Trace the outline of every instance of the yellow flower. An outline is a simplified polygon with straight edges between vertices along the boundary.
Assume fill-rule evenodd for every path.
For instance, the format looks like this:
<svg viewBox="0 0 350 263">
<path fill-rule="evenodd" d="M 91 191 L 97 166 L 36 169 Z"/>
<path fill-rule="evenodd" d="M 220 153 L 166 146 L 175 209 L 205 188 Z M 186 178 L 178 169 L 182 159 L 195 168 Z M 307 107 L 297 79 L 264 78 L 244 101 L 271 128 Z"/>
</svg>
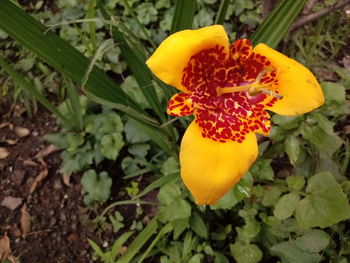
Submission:
<svg viewBox="0 0 350 263">
<path fill-rule="evenodd" d="M 220 24 L 196 30 L 186 30 L 178 32 L 165 39 L 146 63 L 155 75 L 164 82 L 177 88 L 181 93 L 175 94 L 168 103 L 168 114 L 175 116 L 186 116 L 194 114 L 195 118 L 186 131 L 182 140 L 180 151 L 181 176 L 185 184 L 193 195 L 197 204 L 214 204 L 241 179 L 258 156 L 258 147 L 255 133 L 268 135 L 270 128 L 269 114 L 264 110 L 269 110 L 279 114 L 290 116 L 306 113 L 318 107 L 324 103 L 324 97 L 318 82 L 312 73 L 302 65 L 263 44 L 259 44 L 253 49 L 248 39 L 239 39 L 230 46 L 227 34 Z"/>
</svg>

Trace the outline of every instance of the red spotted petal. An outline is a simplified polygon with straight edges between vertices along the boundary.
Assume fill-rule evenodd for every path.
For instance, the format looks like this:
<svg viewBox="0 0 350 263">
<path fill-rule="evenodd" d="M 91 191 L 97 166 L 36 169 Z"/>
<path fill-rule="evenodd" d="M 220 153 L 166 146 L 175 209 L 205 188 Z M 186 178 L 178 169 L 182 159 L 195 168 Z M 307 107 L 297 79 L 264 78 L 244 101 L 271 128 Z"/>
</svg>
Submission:
<svg viewBox="0 0 350 263">
<path fill-rule="evenodd" d="M 176 93 L 170 100 L 168 104 L 167 112 L 168 114 L 176 117 L 179 116 L 188 116 L 193 114 L 193 105 L 191 97 L 190 99 L 190 94 L 186 93 Z"/>
</svg>

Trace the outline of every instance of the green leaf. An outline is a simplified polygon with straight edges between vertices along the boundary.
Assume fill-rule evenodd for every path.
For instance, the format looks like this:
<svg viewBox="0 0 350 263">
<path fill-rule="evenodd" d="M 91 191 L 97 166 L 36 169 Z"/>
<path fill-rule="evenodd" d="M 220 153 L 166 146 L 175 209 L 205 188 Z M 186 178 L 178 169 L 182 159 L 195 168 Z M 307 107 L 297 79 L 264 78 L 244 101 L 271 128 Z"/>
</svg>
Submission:
<svg viewBox="0 0 350 263">
<path fill-rule="evenodd" d="M 275 204 L 279 198 L 282 193 L 282 189 L 281 188 L 277 186 L 274 186 L 266 190 L 263 198 L 262 203 L 265 206 L 271 206 L 275 205 Z"/>
<path fill-rule="evenodd" d="M 118 259 L 116 263 L 129 263 L 134 256 L 138 253 L 143 246 L 151 237 L 156 231 L 158 226 L 157 220 L 154 217 L 147 225 L 138 235 L 128 247 L 128 249 L 123 254 L 120 259 Z"/>
<path fill-rule="evenodd" d="M 345 90 L 344 86 L 339 83 L 329 82 L 322 82 L 321 85 L 322 89 L 324 93 L 325 101 L 326 99 L 325 103 L 329 105 L 330 104 L 341 104 L 345 103 Z"/>
<path fill-rule="evenodd" d="M 89 60 L 76 49 L 68 44 L 54 33 L 50 31 L 46 32 L 46 28 L 32 17 L 10 1 L 9 0 L 0 1 L 0 27 L 12 37 L 36 54 L 41 57 L 52 66 L 59 71 L 75 82 L 81 84 L 89 64 Z M 147 116 L 140 106 L 120 89 L 116 88 L 117 84 L 95 65 L 89 75 L 89 78 L 85 86 L 87 93 L 90 94 L 95 98 L 107 102 L 113 102 L 115 106 L 119 105 L 121 109 L 139 119 Z M 12 17 L 16 17 L 15 21 Z"/>
<path fill-rule="evenodd" d="M 303 235 L 303 236 L 296 239 L 295 241 L 295 245 L 299 248 L 307 252 L 312 253 L 316 253 L 320 252 L 325 249 L 326 249 L 329 244 L 330 240 L 330 238 L 329 234 L 324 231 L 316 229 L 312 229 L 308 231 Z"/>
<path fill-rule="evenodd" d="M 199 216 L 198 213 L 192 213 L 192 214 L 189 221 L 191 227 L 194 232 L 199 236 L 206 239 L 208 238 L 208 231 L 207 227 L 202 218 L 202 217 Z"/>
<path fill-rule="evenodd" d="M 178 161 L 173 158 L 174 157 L 169 157 L 163 164 L 161 168 L 161 172 L 163 175 L 167 175 L 171 174 L 178 173 L 180 169 Z"/>
<path fill-rule="evenodd" d="M 248 172 L 239 182 L 235 187 L 234 187 L 219 200 L 217 204 L 213 205 L 211 205 L 211 209 L 229 209 L 234 207 L 234 206 L 245 198 L 249 197 L 251 193 L 251 190 L 253 186 L 253 181 L 252 176 Z"/>
<path fill-rule="evenodd" d="M 171 32 L 172 33 L 174 33 L 181 30 L 188 29 L 192 29 L 192 25 L 195 11 L 196 11 L 197 1 L 195 0 L 177 0 L 176 3 L 175 12 L 172 23 Z"/>
<path fill-rule="evenodd" d="M 296 246 L 296 242 L 294 241 L 287 241 L 289 242 L 285 242 L 279 243 L 271 247 L 271 253 L 276 256 L 280 257 L 283 263 L 294 263 L 298 262 L 309 263 L 318 263 L 321 261 L 321 257 L 319 254 L 315 253 L 308 253 Z"/>
<path fill-rule="evenodd" d="M 237 235 L 237 241 L 241 241 L 247 244 L 251 242 L 259 233 L 261 229 L 260 223 L 255 219 L 255 216 L 257 212 L 257 210 L 253 209 L 247 210 L 249 211 L 241 210 L 239 211 L 239 215 L 244 218 L 246 224 L 242 227 L 236 227 Z"/>
<path fill-rule="evenodd" d="M 259 158 L 253 165 L 250 170 L 250 173 L 253 174 L 254 177 L 263 180 L 273 180 L 274 176 L 274 174 L 271 164 L 272 159 L 269 159 Z"/>
<path fill-rule="evenodd" d="M 289 130 L 294 129 L 299 127 L 299 124 L 301 120 L 301 117 L 299 116 L 284 116 L 276 114 L 272 117 L 272 122 L 280 126 L 284 129 Z"/>
<path fill-rule="evenodd" d="M 181 192 L 180 188 L 177 183 L 176 183 L 172 182 L 174 183 L 169 183 L 160 188 L 160 190 L 158 194 L 158 198 L 161 203 L 162 204 L 167 205 L 181 196 Z"/>
<path fill-rule="evenodd" d="M 239 242 L 236 243 L 230 246 L 230 250 L 232 255 L 237 262 L 238 263 L 255 263 L 259 262 L 262 258 L 263 254 L 262 252 L 257 245 L 253 244 L 246 244 Z"/>
<path fill-rule="evenodd" d="M 32 96 L 38 101 L 47 109 L 51 112 L 63 123 L 68 124 L 68 121 L 64 115 L 60 113 L 60 112 L 42 93 L 37 90 L 33 84 L 28 81 L 20 74 L 16 71 L 4 60 L 0 56 L 0 67 L 4 69 L 12 78 L 12 79 L 20 85 L 22 89 L 23 89 Z"/>
<path fill-rule="evenodd" d="M 299 202 L 296 211 L 296 218 L 299 224 L 303 228 L 318 227 L 325 228 L 337 223 L 350 217 L 350 209 L 349 202 L 342 190 L 341 185 L 337 183 L 329 172 L 322 172 L 312 177 L 308 180 L 307 191 L 309 195 Z"/>
<path fill-rule="evenodd" d="M 141 131 L 136 125 L 135 127 L 135 123 L 132 119 L 128 119 L 125 125 L 125 132 L 127 141 L 132 144 L 141 143 L 147 142 L 150 141 L 150 137 L 146 134 Z"/>
<path fill-rule="evenodd" d="M 112 179 L 108 176 L 107 172 L 101 172 L 98 176 L 95 171 L 95 170 L 90 169 L 84 173 L 81 182 L 83 189 L 83 190 L 86 194 L 84 197 L 84 202 L 88 205 L 90 205 L 96 202 L 99 202 L 104 201 L 108 199 L 110 195 L 110 190 L 112 183 Z"/>
<path fill-rule="evenodd" d="M 104 135 L 101 139 L 101 151 L 102 155 L 111 160 L 116 160 L 117 156 L 118 156 L 120 151 L 124 145 L 124 143 L 122 135 L 118 133 L 111 133 L 113 134 Z"/>
<path fill-rule="evenodd" d="M 287 137 L 285 141 L 285 150 L 289 158 L 290 162 L 294 165 L 295 165 L 298 159 L 300 152 L 300 144 L 299 139 L 292 135 L 291 135 Z"/>
<path fill-rule="evenodd" d="M 298 191 L 302 189 L 304 187 L 305 183 L 305 178 L 303 176 L 299 176 L 291 175 L 293 176 L 288 176 L 286 180 L 287 182 L 288 187 Z"/>
<path fill-rule="evenodd" d="M 278 44 L 283 38 L 294 21 L 298 15 L 302 10 L 307 0 L 281 0 L 274 8 L 269 15 L 265 20 L 258 28 L 252 36 L 251 41 L 254 46 L 260 43 L 264 43 L 272 48 L 276 48 Z"/>
<path fill-rule="evenodd" d="M 128 147 L 128 149 L 129 153 L 134 155 L 136 157 L 140 158 L 144 158 L 147 154 L 149 150 L 152 147 L 148 144 L 134 144 Z"/>
<path fill-rule="evenodd" d="M 295 193 L 296 192 L 292 192 L 282 196 L 277 202 L 275 206 L 274 213 L 274 214 L 278 219 L 282 220 L 287 218 L 291 216 L 294 212 L 298 204 L 299 200 L 299 194 Z"/>
<path fill-rule="evenodd" d="M 190 217 L 191 213 L 191 207 L 185 199 L 178 198 L 167 205 L 165 206 L 161 206 L 159 209 L 158 214 L 157 214 L 160 221 L 165 222 Z"/>
<path fill-rule="evenodd" d="M 335 124 L 328 120 L 325 116 L 319 114 L 315 114 L 306 120 L 312 124 L 310 125 L 305 125 L 301 128 L 301 132 L 305 138 L 309 140 L 318 150 L 320 154 L 321 158 L 327 159 L 331 157 L 336 150 L 339 149 L 343 142 L 341 138 L 333 131 L 333 125 Z"/>
<path fill-rule="evenodd" d="M 221 0 L 220 6 L 218 11 L 216 15 L 215 22 L 215 24 L 223 24 L 229 6 L 230 0 Z"/>
<path fill-rule="evenodd" d="M 175 220 L 172 220 L 171 223 L 172 224 L 174 229 L 173 236 L 173 237 L 176 241 L 181 234 L 182 234 L 185 229 L 189 227 L 189 218 L 187 217 L 188 218 L 183 218 Z"/>
</svg>

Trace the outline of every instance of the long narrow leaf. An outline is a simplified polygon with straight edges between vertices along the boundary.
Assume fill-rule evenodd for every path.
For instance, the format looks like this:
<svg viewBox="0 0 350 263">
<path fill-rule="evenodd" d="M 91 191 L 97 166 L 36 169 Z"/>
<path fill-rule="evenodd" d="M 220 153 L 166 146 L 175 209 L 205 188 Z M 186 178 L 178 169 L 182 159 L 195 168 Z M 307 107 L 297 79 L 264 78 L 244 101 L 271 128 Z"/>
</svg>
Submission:
<svg viewBox="0 0 350 263">
<path fill-rule="evenodd" d="M 171 33 L 174 33 L 178 31 L 186 29 L 190 29 L 192 28 L 193 20 L 197 5 L 197 1 L 195 0 L 177 0 L 176 2 L 175 13 L 172 22 Z"/>
<path fill-rule="evenodd" d="M 0 0 L 0 28 L 26 47 L 41 57 L 52 66 L 64 74 L 78 84 L 82 83 L 83 77 L 89 64 L 89 60 L 76 49 L 67 43 L 51 31 L 44 33 L 46 30 L 45 26 L 26 13 L 17 6 L 8 0 Z M 98 67 L 94 66 L 85 87 L 87 92 L 104 101 L 109 101 L 125 107 L 130 108 L 142 115 L 148 116 L 138 104 L 119 88 L 115 82 L 110 78 Z"/>
<path fill-rule="evenodd" d="M 230 0 L 221 0 L 220 6 L 217 14 L 215 20 L 215 24 L 222 24 L 224 21 L 226 15 Z"/>
<path fill-rule="evenodd" d="M 127 41 L 127 36 L 124 35 L 124 33 L 114 26 L 112 30 L 113 37 L 118 44 L 124 59 L 126 60 L 128 66 L 136 80 L 143 94 L 149 103 L 151 107 L 160 118 L 160 119 L 164 119 L 165 113 L 161 106 L 156 92 L 153 84 L 152 75 L 145 63 L 145 59 L 144 55 L 138 52 L 139 48 L 134 42 Z M 102 4 L 99 4 L 99 8 L 105 20 L 111 18 L 104 8 Z"/>
<path fill-rule="evenodd" d="M 118 261 L 117 259 L 117 263 L 129 263 L 132 259 L 139 251 L 143 246 L 151 237 L 156 231 L 158 227 L 157 219 L 153 218 L 148 224 L 140 233 L 130 245 L 126 251 Z"/>
<path fill-rule="evenodd" d="M 0 68 L 2 68 L 11 76 L 14 81 L 18 83 L 21 87 L 21 88 L 27 92 L 37 100 L 47 109 L 51 112 L 62 122 L 67 124 L 68 126 L 68 121 L 51 102 L 42 94 L 28 81 L 20 74 L 11 67 L 5 60 L 0 57 Z"/>
<path fill-rule="evenodd" d="M 253 35 L 251 41 L 254 46 L 260 43 L 264 43 L 273 48 L 276 48 L 279 43 L 283 38 L 294 21 L 303 8 L 307 0 L 281 0 L 270 13 L 266 19 L 258 28 Z"/>
</svg>

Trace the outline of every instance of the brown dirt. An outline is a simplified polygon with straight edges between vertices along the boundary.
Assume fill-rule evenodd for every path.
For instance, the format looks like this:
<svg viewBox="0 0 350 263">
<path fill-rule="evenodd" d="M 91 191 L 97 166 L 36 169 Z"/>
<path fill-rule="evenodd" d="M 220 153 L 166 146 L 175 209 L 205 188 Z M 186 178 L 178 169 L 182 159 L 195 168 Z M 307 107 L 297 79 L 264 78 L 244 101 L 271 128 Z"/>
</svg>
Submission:
<svg viewBox="0 0 350 263">
<path fill-rule="evenodd" d="M 80 181 L 81 173 L 70 177 L 70 186 L 65 184 L 59 169 L 61 163 L 60 152 L 56 151 L 48 154 L 42 159 L 35 157 L 39 153 L 48 148 L 49 144 L 42 138 L 44 134 L 58 131 L 58 126 L 54 118 L 44 109 L 40 107 L 37 113 L 30 117 L 23 108 L 18 106 L 14 107 L 4 97 L 0 97 L 0 148 L 4 148 L 10 153 L 7 157 L 0 160 L 0 239 L 6 235 L 10 238 L 11 253 L 23 263 L 42 263 L 95 262 L 93 253 L 88 243 L 87 238 L 93 239 L 98 245 L 107 244 L 108 248 L 120 234 L 130 229 L 131 224 L 135 220 L 141 221 L 144 225 L 156 213 L 156 207 L 144 206 L 142 214 L 137 214 L 134 206 L 120 206 L 116 208 L 124 218 L 125 227 L 117 233 L 113 233 L 113 226 L 107 221 L 98 227 L 93 221 L 101 212 L 104 207 L 117 200 L 125 200 L 129 199 L 123 189 L 130 184 L 130 180 L 124 180 L 118 176 L 113 177 L 112 197 L 108 202 L 91 207 L 86 207 L 82 200 Z M 117 162 L 102 162 L 96 170 L 107 170 L 111 175 L 115 174 L 116 168 L 120 170 L 118 158 Z M 152 178 L 148 176 L 132 179 L 138 181 L 141 189 L 147 186 Z M 16 126 L 29 130 L 29 135 L 21 137 L 15 133 Z M 144 197 L 143 200 L 155 201 L 158 193 L 154 191 Z M 113 214 L 116 210 L 111 209 L 107 216 Z M 10 200 L 10 205 L 6 204 L 5 199 Z M 6 206 L 16 206 L 11 209 Z M 19 203 L 13 202 L 14 198 Z"/>
</svg>

